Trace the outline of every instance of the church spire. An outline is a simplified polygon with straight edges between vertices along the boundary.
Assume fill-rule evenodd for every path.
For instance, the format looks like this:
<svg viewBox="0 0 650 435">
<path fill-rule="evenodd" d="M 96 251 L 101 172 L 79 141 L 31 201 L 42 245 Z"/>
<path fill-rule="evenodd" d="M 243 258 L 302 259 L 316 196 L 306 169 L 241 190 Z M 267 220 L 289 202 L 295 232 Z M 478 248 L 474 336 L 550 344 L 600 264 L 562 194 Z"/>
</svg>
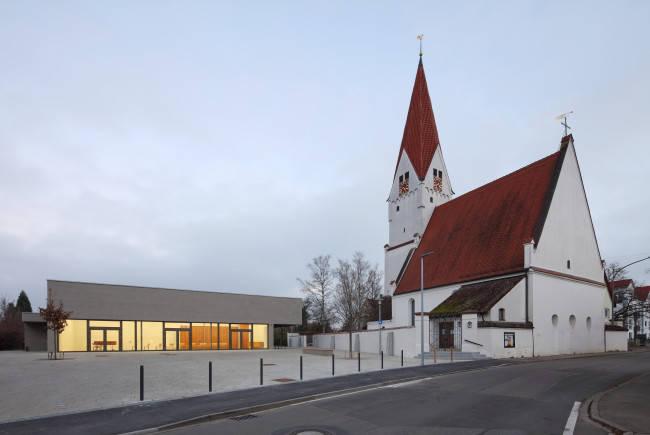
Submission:
<svg viewBox="0 0 650 435">
<path fill-rule="evenodd" d="M 416 172 L 417 177 L 421 180 L 425 178 L 435 152 L 440 143 L 427 85 L 421 55 L 419 62 L 401 145 L 395 175 L 399 166 L 403 150 L 405 150 Z"/>
</svg>

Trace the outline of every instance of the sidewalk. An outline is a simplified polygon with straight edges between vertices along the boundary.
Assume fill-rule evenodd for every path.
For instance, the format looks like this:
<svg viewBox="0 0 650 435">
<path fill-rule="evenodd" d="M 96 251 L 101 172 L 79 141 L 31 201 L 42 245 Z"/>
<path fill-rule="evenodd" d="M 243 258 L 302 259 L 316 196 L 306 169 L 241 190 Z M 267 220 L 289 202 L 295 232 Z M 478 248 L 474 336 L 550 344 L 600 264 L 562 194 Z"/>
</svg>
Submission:
<svg viewBox="0 0 650 435">
<path fill-rule="evenodd" d="M 612 388 L 596 395 L 591 401 L 590 412 L 590 417 L 594 420 L 625 433 L 650 434 L 650 404 L 649 400 L 650 390 L 650 372 L 643 375 L 635 377 Z"/>
</svg>

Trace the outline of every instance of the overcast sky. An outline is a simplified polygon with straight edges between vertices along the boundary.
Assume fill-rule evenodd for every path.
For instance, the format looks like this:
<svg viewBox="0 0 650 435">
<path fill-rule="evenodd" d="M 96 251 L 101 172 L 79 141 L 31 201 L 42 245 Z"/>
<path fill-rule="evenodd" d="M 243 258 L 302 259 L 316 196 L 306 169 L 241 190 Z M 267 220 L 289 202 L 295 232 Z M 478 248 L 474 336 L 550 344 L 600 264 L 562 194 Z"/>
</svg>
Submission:
<svg viewBox="0 0 650 435">
<path fill-rule="evenodd" d="M 536 1 L 390 2 L 44 1 L 4 0 L 0 2 L 0 294 L 14 300 L 23 288 L 36 308 L 44 305 L 47 279 L 299 297 L 296 277 L 305 277 L 309 260 L 320 253 L 349 259 L 357 249 L 383 269 L 383 245 L 388 242 L 387 197 L 389 193 L 418 62 L 418 34 L 424 33 L 424 66 L 447 168 L 457 196 L 557 151 L 564 130 L 555 116 L 574 110 L 569 118 L 602 257 L 625 264 L 650 254 L 650 209 L 648 168 L 650 160 L 650 1 Z M 649 261 L 629 269 L 635 279 L 650 281 Z"/>
</svg>

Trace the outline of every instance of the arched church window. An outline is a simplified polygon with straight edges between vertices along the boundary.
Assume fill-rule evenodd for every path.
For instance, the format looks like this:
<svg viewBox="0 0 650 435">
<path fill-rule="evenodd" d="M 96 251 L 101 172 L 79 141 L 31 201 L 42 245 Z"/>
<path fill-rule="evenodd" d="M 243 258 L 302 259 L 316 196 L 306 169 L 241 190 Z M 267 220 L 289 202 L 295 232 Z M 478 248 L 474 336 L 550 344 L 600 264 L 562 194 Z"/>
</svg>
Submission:
<svg viewBox="0 0 650 435">
<path fill-rule="evenodd" d="M 410 320 L 409 325 L 411 326 L 415 326 L 415 300 L 411 298 L 409 301 Z"/>
</svg>

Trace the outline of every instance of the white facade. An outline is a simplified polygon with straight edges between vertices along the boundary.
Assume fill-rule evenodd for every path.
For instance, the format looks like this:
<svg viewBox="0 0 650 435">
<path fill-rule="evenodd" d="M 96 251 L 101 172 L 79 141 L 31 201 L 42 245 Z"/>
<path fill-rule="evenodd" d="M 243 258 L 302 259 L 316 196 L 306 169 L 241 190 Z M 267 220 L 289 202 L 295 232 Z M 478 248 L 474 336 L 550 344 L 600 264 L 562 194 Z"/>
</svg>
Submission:
<svg viewBox="0 0 650 435">
<path fill-rule="evenodd" d="M 460 339 L 463 351 L 479 352 L 497 358 L 596 352 L 621 349 L 620 333 L 608 331 L 610 343 L 606 345 L 605 325 L 609 322 L 606 313 L 611 313 L 612 305 L 603 277 L 603 268 L 573 143 L 570 139 L 564 153 L 561 167 L 539 240 L 522 241 L 521 252 L 525 267 L 519 274 L 526 277 L 483 314 L 467 313 L 458 318 L 462 325 Z M 413 311 L 428 313 L 463 285 L 482 282 L 478 279 L 424 290 L 424 307 L 421 306 L 419 291 L 395 295 L 392 302 L 393 312 L 392 325 L 396 327 L 413 325 Z M 399 216 L 394 207 L 398 204 L 405 204 L 409 197 L 400 199 L 394 182 L 389 203 L 389 218 L 391 222 L 391 242 L 400 242 L 397 224 L 408 230 L 419 221 L 407 214 Z M 399 261 L 386 253 L 387 282 L 403 266 L 389 263 Z M 413 345 L 415 354 L 419 354 L 421 317 L 416 314 Z M 425 351 L 435 341 L 427 324 L 431 321 L 425 315 Z M 504 334 L 514 334 L 515 347 L 504 347 Z M 529 322 L 531 326 L 508 327 L 511 322 L 522 324 Z M 478 322 L 497 322 L 495 326 L 480 326 Z M 498 318 L 501 308 L 505 314 L 505 319 Z M 431 217 L 430 213 L 425 215 L 427 220 Z"/>
</svg>

